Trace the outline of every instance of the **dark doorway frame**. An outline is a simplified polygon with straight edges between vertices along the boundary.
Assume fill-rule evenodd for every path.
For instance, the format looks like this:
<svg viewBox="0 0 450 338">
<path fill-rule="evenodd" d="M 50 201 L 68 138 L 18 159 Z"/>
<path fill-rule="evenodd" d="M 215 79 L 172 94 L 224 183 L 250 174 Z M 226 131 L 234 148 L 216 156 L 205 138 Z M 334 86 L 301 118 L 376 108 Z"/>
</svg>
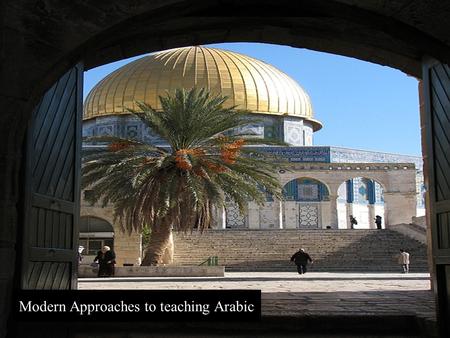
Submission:
<svg viewBox="0 0 450 338">
<path fill-rule="evenodd" d="M 39 59 L 25 43 L 11 52 L 11 56 L 28 51 L 27 56 L 21 60 L 22 64 L 35 69 L 21 78 L 15 74 L 10 77 L 16 82 L 22 81 L 22 94 L 17 93 L 17 105 L 13 110 L 6 108 L 4 114 L 8 116 L 19 113 L 22 121 L 30 118 L 33 109 L 45 91 L 51 87 L 66 71 L 80 60 L 84 60 L 86 70 L 98 65 L 148 52 L 193 44 L 236 41 L 248 42 L 252 41 L 276 43 L 345 55 L 393 67 L 420 78 L 422 73 L 422 63 L 425 67 L 423 73 L 427 74 L 429 63 L 421 60 L 427 54 L 445 64 L 450 64 L 450 45 L 436 32 L 424 30 L 412 20 L 399 17 L 395 14 L 389 15 L 379 10 L 349 5 L 338 1 L 303 1 L 295 2 L 282 0 L 275 3 L 271 1 L 198 1 L 194 3 L 190 1 L 161 1 L 144 6 L 139 4 L 127 11 L 104 12 L 103 22 L 96 21 L 97 27 L 78 33 L 81 37 L 65 44 L 57 40 L 62 47 L 60 51 L 52 51 L 51 58 Z M 8 132 L 3 136 L 10 147 L 1 153 L 12 163 L 3 171 L 4 179 L 19 180 L 18 186 L 23 185 L 23 177 L 19 177 L 20 160 L 9 156 L 9 152 L 20 151 L 24 135 L 24 127 L 18 132 Z M 423 130 L 431 133 L 425 138 L 424 157 L 431 164 L 425 167 L 425 175 L 430 186 L 434 185 L 432 173 L 434 157 L 432 120 L 429 120 L 432 109 L 422 111 Z M 445 274 L 434 275 L 433 283 L 438 300 L 448 302 L 446 283 L 449 277 L 448 270 L 450 259 L 447 254 L 434 251 L 431 259 L 439 258 L 440 264 L 437 270 L 444 269 Z M 15 251 L 14 236 L 6 237 L 4 247 L 8 255 L 18 258 Z M 430 215 L 429 224 L 433 229 L 432 234 L 436 236 L 437 217 Z M 9 197 L 14 200 L 14 192 L 7 186 L 4 190 L 7 202 Z M 431 93 L 425 83 L 424 100 L 431 103 Z M 448 307 L 439 306 L 444 319 L 448 317 Z M 409 9 L 420 13 L 420 5 L 414 2 Z M 433 210 L 433 199 L 428 191 L 429 210 Z M 73 36 L 72 31 L 59 29 L 62 35 Z M 16 102 L 13 94 L 7 94 L 8 102 Z M 432 6 L 431 13 L 438 15 L 439 7 Z M 11 215 L 22 212 L 21 208 L 10 211 Z M 6 295 L 12 279 L 5 282 Z M 15 265 L 5 264 L 4 269 L 10 269 Z M 429 245 L 434 250 L 435 241 Z M 35 67 L 40 61 L 42 68 Z M 39 29 L 31 25 L 31 29 Z"/>
</svg>

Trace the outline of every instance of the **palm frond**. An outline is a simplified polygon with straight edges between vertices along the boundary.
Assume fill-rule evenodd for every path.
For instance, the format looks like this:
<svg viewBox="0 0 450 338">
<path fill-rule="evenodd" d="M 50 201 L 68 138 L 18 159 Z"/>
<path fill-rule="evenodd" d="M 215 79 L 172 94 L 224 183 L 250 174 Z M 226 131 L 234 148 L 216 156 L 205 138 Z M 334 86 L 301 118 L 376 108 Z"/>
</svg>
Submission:
<svg viewBox="0 0 450 338">
<path fill-rule="evenodd" d="M 213 209 L 223 207 L 227 198 L 237 204 L 243 213 L 249 200 L 261 203 L 266 202 L 266 193 L 270 193 L 276 198 L 282 198 L 282 190 L 276 176 L 277 166 L 263 154 L 245 146 L 250 145 L 280 145 L 280 143 L 272 140 L 250 138 L 242 135 L 233 135 L 229 132 L 250 122 L 243 111 L 236 111 L 235 107 L 223 108 L 226 97 L 211 95 L 203 89 L 193 89 L 189 91 L 177 90 L 174 95 L 160 97 L 162 111 L 158 111 L 142 102 L 137 103 L 139 110 L 129 110 L 157 135 L 168 143 L 169 149 L 148 145 L 139 141 L 108 137 L 87 139 L 108 144 L 86 153 L 83 159 L 82 176 L 82 189 L 91 189 L 90 203 L 114 204 L 114 216 L 124 231 L 141 231 L 144 226 L 149 226 L 154 230 L 171 224 L 174 228 L 187 231 L 195 227 L 203 231 L 211 225 Z"/>
</svg>

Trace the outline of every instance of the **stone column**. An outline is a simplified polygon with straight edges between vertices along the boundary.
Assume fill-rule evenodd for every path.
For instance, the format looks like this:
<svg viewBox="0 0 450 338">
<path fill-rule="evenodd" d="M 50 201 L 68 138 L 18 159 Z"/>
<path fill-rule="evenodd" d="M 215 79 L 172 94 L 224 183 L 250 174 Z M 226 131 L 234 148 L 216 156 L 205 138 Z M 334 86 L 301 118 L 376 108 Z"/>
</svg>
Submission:
<svg viewBox="0 0 450 338">
<path fill-rule="evenodd" d="M 369 180 L 368 185 L 368 197 L 369 201 L 368 208 L 368 221 L 369 229 L 376 229 L 376 225 L 374 219 L 376 214 L 375 211 L 376 194 L 375 187 L 375 183 L 373 180 Z"/>
<path fill-rule="evenodd" d="M 330 220 L 329 224 L 325 224 L 325 226 L 330 225 L 332 229 L 338 229 L 338 216 L 337 203 L 338 195 L 329 195 L 330 202 L 329 209 L 330 213 L 330 217 L 329 220 Z"/>
<path fill-rule="evenodd" d="M 347 229 L 351 229 L 350 216 L 351 215 L 353 215 L 353 203 L 348 203 L 347 201 L 346 206 L 346 219 Z"/>
<path fill-rule="evenodd" d="M 214 214 L 213 212 L 214 217 L 213 228 L 218 230 L 225 229 L 226 225 L 226 217 L 225 208 L 222 206 L 218 207 L 214 207 Z"/>
<path fill-rule="evenodd" d="M 248 205 L 248 228 L 251 229 L 259 229 L 260 227 L 260 216 L 259 218 L 260 209 L 259 205 L 255 202 L 249 202 Z"/>
<path fill-rule="evenodd" d="M 285 201 L 284 204 L 284 228 L 289 229 L 294 229 L 298 227 L 298 203 L 294 201 Z"/>
<path fill-rule="evenodd" d="M 375 204 L 371 203 L 369 203 L 368 205 L 368 209 L 369 227 L 371 229 L 376 229 L 376 225 L 374 220 L 376 215 L 375 208 Z"/>
<path fill-rule="evenodd" d="M 346 219 L 347 229 L 351 229 L 350 215 L 353 215 L 353 202 L 354 198 L 353 191 L 353 180 L 351 179 L 346 182 L 347 194 L 346 213 Z"/>
<path fill-rule="evenodd" d="M 225 207 L 223 206 L 222 205 L 221 212 L 222 210 L 221 215 L 222 225 L 222 229 L 226 229 L 227 220 L 226 211 Z"/>
<path fill-rule="evenodd" d="M 384 192 L 385 212 L 385 227 L 398 224 L 407 224 L 411 223 L 412 217 L 416 215 L 416 195 L 415 191 L 413 192 Z"/>
<path fill-rule="evenodd" d="M 419 101 L 420 121 L 421 135 L 422 155 L 424 160 L 423 165 L 424 183 L 426 187 L 428 187 L 430 170 L 429 159 L 427 148 L 427 129 L 433 127 L 427 124 L 427 114 L 425 106 L 425 97 L 429 94 L 424 93 L 423 82 L 421 79 L 418 85 Z M 434 290 L 437 284 L 436 277 L 436 266 L 433 257 L 433 250 L 434 248 L 432 240 L 431 220 L 429 190 L 426 193 L 425 204 L 426 212 L 425 216 L 427 229 L 427 245 L 428 263 L 431 277 L 430 282 L 431 289 Z"/>
<path fill-rule="evenodd" d="M 283 208 L 284 206 L 282 201 L 279 201 L 278 220 L 280 230 L 284 228 L 283 221 L 284 212 Z"/>
</svg>

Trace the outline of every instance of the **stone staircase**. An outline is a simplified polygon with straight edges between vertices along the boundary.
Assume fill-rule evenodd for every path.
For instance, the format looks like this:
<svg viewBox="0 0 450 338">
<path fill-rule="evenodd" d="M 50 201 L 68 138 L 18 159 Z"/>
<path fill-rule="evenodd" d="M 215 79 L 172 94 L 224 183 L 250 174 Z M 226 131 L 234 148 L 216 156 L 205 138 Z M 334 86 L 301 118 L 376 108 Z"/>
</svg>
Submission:
<svg viewBox="0 0 450 338">
<path fill-rule="evenodd" d="M 411 238 L 416 240 L 426 245 L 427 241 L 427 239 L 426 228 L 423 227 L 419 225 L 413 224 L 400 224 L 389 227 L 391 231 L 392 230 Z"/>
<path fill-rule="evenodd" d="M 296 271 L 295 266 L 290 261 L 290 256 L 302 246 L 314 260 L 314 264 L 310 266 L 310 271 L 320 271 L 337 272 L 341 271 L 370 272 L 399 272 L 400 268 L 396 259 L 399 249 L 403 248 L 411 254 L 410 272 L 428 272 L 426 245 L 392 230 L 333 230 L 329 229 L 313 230 L 286 229 L 268 230 L 247 230 L 209 230 L 202 234 L 195 232 L 191 234 L 175 233 L 174 238 L 175 253 L 174 258 L 174 265 L 197 265 L 204 261 L 210 256 L 218 256 L 220 265 L 224 265 L 227 271 Z"/>
</svg>

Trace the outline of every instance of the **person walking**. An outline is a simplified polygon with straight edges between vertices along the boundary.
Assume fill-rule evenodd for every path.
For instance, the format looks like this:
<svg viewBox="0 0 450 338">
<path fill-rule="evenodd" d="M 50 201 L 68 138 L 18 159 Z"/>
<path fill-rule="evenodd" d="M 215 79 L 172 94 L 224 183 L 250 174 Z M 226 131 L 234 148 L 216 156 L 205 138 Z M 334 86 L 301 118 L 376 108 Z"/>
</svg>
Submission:
<svg viewBox="0 0 450 338">
<path fill-rule="evenodd" d="M 398 263 L 401 265 L 403 273 L 407 273 L 409 272 L 410 258 L 410 254 L 403 249 L 400 249 L 400 253 L 398 257 Z"/>
<path fill-rule="evenodd" d="M 375 220 L 374 218 L 377 229 L 382 229 L 382 217 L 378 215 L 376 215 Z"/>
<path fill-rule="evenodd" d="M 98 277 L 109 277 L 114 276 L 114 268 L 116 255 L 115 255 L 114 251 L 111 250 L 109 246 L 103 246 L 101 250 L 99 251 L 98 251 L 97 255 L 94 260 L 95 263 L 96 261 L 99 265 Z"/>
<path fill-rule="evenodd" d="M 308 262 L 313 263 L 313 261 L 309 255 L 302 247 L 301 249 L 294 254 L 291 258 L 290 260 L 294 262 L 296 264 L 298 273 L 303 274 L 307 272 L 307 266 Z"/>
<path fill-rule="evenodd" d="M 354 229 L 354 226 L 358 224 L 358 223 L 355 217 L 352 216 L 354 215 L 350 215 L 349 217 L 350 219 L 351 229 Z"/>
<path fill-rule="evenodd" d="M 82 262 L 84 258 L 82 254 L 85 248 L 83 247 L 85 246 L 79 245 L 78 252 L 77 251 L 78 264 L 82 264 L 80 263 Z"/>
</svg>

